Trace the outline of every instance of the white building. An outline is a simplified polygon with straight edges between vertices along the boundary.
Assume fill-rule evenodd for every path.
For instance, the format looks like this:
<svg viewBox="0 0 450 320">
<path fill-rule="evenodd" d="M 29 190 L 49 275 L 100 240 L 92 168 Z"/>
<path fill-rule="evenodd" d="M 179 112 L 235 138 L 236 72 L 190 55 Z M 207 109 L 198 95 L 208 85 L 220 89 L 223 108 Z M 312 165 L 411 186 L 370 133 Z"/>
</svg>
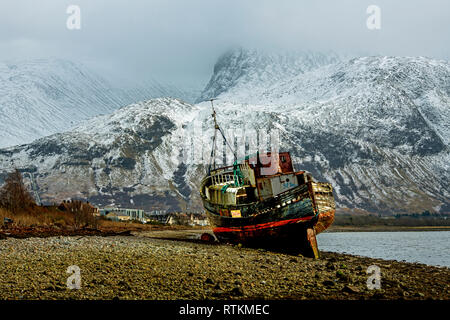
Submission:
<svg viewBox="0 0 450 320">
<path fill-rule="evenodd" d="M 106 216 L 111 213 L 115 213 L 118 217 L 122 217 L 127 216 L 130 218 L 127 220 L 137 220 L 145 223 L 146 221 L 145 217 L 144 216 L 144 210 L 139 209 L 119 208 L 115 207 L 113 208 L 106 208 L 100 209 L 100 213 L 102 216 Z M 123 221 L 127 219 L 118 219 Z"/>
</svg>

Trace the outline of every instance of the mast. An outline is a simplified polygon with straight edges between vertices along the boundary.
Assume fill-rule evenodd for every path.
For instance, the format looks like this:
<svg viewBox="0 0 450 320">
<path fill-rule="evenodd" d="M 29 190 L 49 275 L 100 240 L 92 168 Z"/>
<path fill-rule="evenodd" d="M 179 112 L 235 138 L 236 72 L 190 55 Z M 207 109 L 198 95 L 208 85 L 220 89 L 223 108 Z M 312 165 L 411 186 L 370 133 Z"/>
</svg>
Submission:
<svg viewBox="0 0 450 320">
<path fill-rule="evenodd" d="M 218 99 L 211 98 L 213 99 L 210 99 L 212 110 L 212 115 L 214 122 L 214 131 L 213 144 L 211 152 L 210 160 L 208 168 L 208 176 L 210 173 L 212 168 L 213 170 L 216 169 L 216 165 L 215 161 L 216 155 L 216 150 L 217 132 L 219 131 L 227 145 L 232 152 L 234 157 L 234 162 L 238 161 L 237 160 L 237 156 L 235 150 L 233 149 L 228 141 L 225 136 L 222 130 L 218 124 L 216 116 L 216 112 L 214 108 L 213 101 Z"/>
</svg>

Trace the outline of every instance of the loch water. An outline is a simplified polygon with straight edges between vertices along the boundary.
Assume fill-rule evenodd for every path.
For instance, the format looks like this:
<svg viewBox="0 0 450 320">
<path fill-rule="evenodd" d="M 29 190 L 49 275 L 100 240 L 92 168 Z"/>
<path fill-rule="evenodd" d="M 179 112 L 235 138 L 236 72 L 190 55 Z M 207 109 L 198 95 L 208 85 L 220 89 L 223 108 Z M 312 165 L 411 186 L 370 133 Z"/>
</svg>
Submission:
<svg viewBox="0 0 450 320">
<path fill-rule="evenodd" d="M 317 236 L 318 246 L 321 251 L 327 251 L 350 254 L 382 259 L 421 263 L 429 265 L 450 267 L 450 231 L 411 231 L 409 232 L 328 232 L 322 233 Z"/>
</svg>

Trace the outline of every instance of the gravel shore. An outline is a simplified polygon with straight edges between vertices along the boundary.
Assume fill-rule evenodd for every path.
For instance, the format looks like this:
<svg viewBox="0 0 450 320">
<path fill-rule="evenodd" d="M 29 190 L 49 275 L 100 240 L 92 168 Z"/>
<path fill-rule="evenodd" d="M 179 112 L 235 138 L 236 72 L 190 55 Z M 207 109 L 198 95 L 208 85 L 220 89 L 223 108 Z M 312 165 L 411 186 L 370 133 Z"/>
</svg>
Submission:
<svg viewBox="0 0 450 320">
<path fill-rule="evenodd" d="M 108 237 L 88 236 L 15 239 L 11 237 L 0 241 L 0 299 L 150 299 L 154 300 L 177 299 L 404 299 L 450 299 L 449 285 L 450 281 L 450 268 L 367 258 L 335 253 L 321 252 L 321 259 L 317 260 L 287 254 L 220 244 L 212 244 L 151 238 L 141 235 L 132 237 L 118 236 Z M 369 276 L 366 271 L 370 265 L 377 265 L 381 270 L 381 289 L 368 290 L 366 283 Z M 66 283 L 69 275 L 66 271 L 70 265 L 77 265 L 81 271 L 81 289 L 68 289 Z"/>
</svg>

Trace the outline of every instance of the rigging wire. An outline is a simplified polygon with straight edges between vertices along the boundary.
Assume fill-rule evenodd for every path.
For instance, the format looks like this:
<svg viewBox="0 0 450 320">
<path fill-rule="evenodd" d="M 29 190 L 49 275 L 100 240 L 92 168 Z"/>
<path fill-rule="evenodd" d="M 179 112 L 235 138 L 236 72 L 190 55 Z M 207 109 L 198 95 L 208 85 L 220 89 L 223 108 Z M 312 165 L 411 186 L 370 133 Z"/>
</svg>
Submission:
<svg viewBox="0 0 450 320">
<path fill-rule="evenodd" d="M 216 147 L 217 136 L 217 132 L 218 130 L 229 148 L 232 152 L 234 157 L 235 164 L 237 160 L 237 156 L 235 151 L 230 144 L 226 138 L 221 128 L 218 124 L 216 116 L 216 112 L 214 108 L 213 101 L 218 99 L 210 99 L 212 108 L 212 115 L 214 122 L 214 128 L 215 128 L 213 140 L 213 147 L 212 147 L 210 159 L 208 167 L 208 175 L 211 171 L 212 166 L 214 170 L 215 169 Z"/>
</svg>

